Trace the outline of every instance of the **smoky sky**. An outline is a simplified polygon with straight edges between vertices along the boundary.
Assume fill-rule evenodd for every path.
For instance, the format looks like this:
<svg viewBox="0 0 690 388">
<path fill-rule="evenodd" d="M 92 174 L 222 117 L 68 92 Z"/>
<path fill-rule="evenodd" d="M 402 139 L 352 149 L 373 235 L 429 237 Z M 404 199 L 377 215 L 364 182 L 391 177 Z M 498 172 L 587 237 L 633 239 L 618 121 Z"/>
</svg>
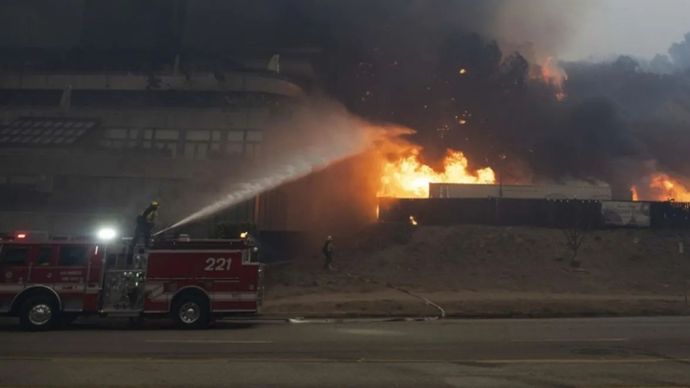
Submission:
<svg viewBox="0 0 690 388">
<path fill-rule="evenodd" d="M 678 177 L 687 177 L 690 170 L 681 150 L 690 146 L 688 72 L 684 59 L 690 51 L 690 40 L 657 44 L 672 54 L 667 59 L 672 69 L 664 74 L 655 71 L 646 63 L 630 56 L 615 57 L 605 62 L 560 62 L 569 75 L 563 86 L 568 97 L 562 101 L 555 99 L 557 89 L 543 80 L 541 74 L 544 59 L 573 39 L 580 23 L 597 10 L 593 2 L 549 2 L 527 0 L 523 2 L 396 2 L 397 8 L 386 2 L 379 2 L 380 8 L 356 2 L 337 9 L 349 17 L 328 25 L 324 55 L 317 67 L 323 77 L 321 85 L 355 112 L 370 119 L 406 125 L 418 131 L 411 139 L 424 147 L 423 160 L 438 168 L 448 147 L 467 153 L 474 167 L 492 165 L 506 182 L 573 181 L 606 182 L 624 190 L 639 183 L 656 170 L 668 171 Z M 521 40 L 531 35 L 535 40 Z"/>
<path fill-rule="evenodd" d="M 440 25 L 461 27 L 502 41 L 507 45 L 531 42 L 549 54 L 568 60 L 611 57 L 622 54 L 648 58 L 665 51 L 671 42 L 680 40 L 689 27 L 690 3 L 685 0 L 474 0 L 384 0 L 368 1 L 270 0 L 248 1 L 197 0 L 193 1 L 169 0 L 153 0 L 143 1 L 65 0 L 58 2 L 46 0 L 3 0 L 0 5 L 0 46 L 45 47 L 73 47 L 77 45 L 106 46 L 141 46 L 161 44 L 161 31 L 176 23 L 170 10 L 179 9 L 185 18 L 177 21 L 184 33 L 182 44 L 192 48 L 208 47 L 267 46 L 289 43 L 302 44 L 316 41 L 331 29 L 365 30 L 374 36 L 386 33 L 385 26 L 394 21 L 426 24 L 430 31 Z"/>
<path fill-rule="evenodd" d="M 564 42 L 562 49 L 557 53 L 561 58 L 572 60 L 610 58 L 617 55 L 628 55 L 649 59 L 660 53 L 665 53 L 671 43 L 682 39 L 684 34 L 690 30 L 690 2 L 683 0 L 604 0 L 590 3 L 585 16 L 580 18 L 571 38 Z M 554 3 L 578 3 L 578 1 L 561 0 Z"/>
</svg>

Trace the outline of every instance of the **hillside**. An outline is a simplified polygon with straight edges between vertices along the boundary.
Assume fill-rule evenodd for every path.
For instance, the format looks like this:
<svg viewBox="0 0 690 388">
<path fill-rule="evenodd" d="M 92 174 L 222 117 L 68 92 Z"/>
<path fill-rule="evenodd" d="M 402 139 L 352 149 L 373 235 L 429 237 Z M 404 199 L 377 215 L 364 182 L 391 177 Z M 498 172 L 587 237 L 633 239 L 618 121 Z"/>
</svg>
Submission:
<svg viewBox="0 0 690 388">
<path fill-rule="evenodd" d="M 481 314 L 483 304 L 490 305 L 492 313 L 501 314 L 501 306 L 525 305 L 523 310 L 530 311 L 532 301 L 540 308 L 560 308 L 543 306 L 545 302 L 576 301 L 577 310 L 616 310 L 609 301 L 614 300 L 637 306 L 642 310 L 667 311 L 667 306 L 658 306 L 661 300 L 673 304 L 684 298 L 690 277 L 690 254 L 679 252 L 679 243 L 690 244 L 690 232 L 682 231 L 627 229 L 588 232 L 578 255 L 581 267 L 572 269 L 563 232 L 559 230 L 522 227 L 455 226 L 445 227 L 391 225 L 373 225 L 337 245 L 336 271 L 324 271 L 317 247 L 314 254 L 299 258 L 289 265 L 269 268 L 267 279 L 267 309 L 287 311 L 276 306 L 294 302 L 293 309 L 317 312 L 319 304 L 337 311 L 352 308 L 365 314 L 390 302 L 385 309 L 389 314 L 404 310 L 420 301 L 393 290 L 390 286 L 411 291 L 462 312 L 473 311 Z M 365 309 L 347 305 L 348 301 L 359 301 L 369 306 Z"/>
</svg>

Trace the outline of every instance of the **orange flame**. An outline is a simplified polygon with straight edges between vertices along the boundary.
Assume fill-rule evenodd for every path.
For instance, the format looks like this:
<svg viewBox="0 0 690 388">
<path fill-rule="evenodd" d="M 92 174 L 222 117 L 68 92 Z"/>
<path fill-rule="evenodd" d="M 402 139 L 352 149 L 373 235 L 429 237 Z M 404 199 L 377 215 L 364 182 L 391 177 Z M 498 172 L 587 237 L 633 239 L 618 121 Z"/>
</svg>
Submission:
<svg viewBox="0 0 690 388">
<path fill-rule="evenodd" d="M 633 186 L 631 187 L 632 201 L 636 202 L 640 200 L 639 192 L 638 191 L 637 186 Z"/>
<path fill-rule="evenodd" d="M 429 198 L 429 183 L 455 183 L 478 184 L 490 184 L 496 182 L 495 173 L 491 168 L 485 168 L 474 171 L 468 171 L 469 162 L 462 152 L 449 150 L 444 161 L 444 168 L 443 172 L 437 172 L 427 165 L 420 163 L 419 158 L 420 148 L 413 148 L 407 152 L 408 156 L 403 157 L 393 162 L 386 162 L 383 167 L 383 173 L 381 179 L 381 187 L 378 193 L 378 197 L 413 198 Z"/>
<path fill-rule="evenodd" d="M 548 57 L 541 67 L 542 78 L 545 83 L 555 88 L 556 92 L 555 96 L 558 101 L 563 101 L 567 96 L 564 85 L 568 78 L 567 74 L 564 69 L 561 68 L 553 57 Z"/>
<path fill-rule="evenodd" d="M 669 201 L 669 200 L 681 202 L 690 202 L 690 190 L 682 183 L 679 180 L 675 179 L 664 173 L 657 173 L 651 177 L 650 188 L 657 200 Z"/>
</svg>

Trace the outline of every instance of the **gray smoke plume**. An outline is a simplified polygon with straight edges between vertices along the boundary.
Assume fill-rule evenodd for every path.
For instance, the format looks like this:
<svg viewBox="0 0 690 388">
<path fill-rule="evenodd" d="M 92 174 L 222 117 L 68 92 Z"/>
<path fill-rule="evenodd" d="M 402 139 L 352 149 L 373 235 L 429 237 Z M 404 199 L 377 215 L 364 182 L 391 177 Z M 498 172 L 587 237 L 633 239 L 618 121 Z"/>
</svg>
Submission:
<svg viewBox="0 0 690 388">
<path fill-rule="evenodd" d="M 356 2 L 341 8 L 354 19 L 345 18 L 331 26 L 325 59 L 318 65 L 324 77 L 323 87 L 346 104 L 350 110 L 367 118 L 397 123 L 418 130 L 411 140 L 424 146 L 425 161 L 438 167 L 448 147 L 463 150 L 477 167 L 491 165 L 508 181 L 572 180 L 605 181 L 625 190 L 644 181 L 649 174 L 661 169 L 682 177 L 690 176 L 690 170 L 682 151 L 690 146 L 690 133 L 687 129 L 690 115 L 689 73 L 678 68 L 670 74 L 662 75 L 646 72 L 637 59 L 623 56 L 606 63 L 561 63 L 569 77 L 564 86 L 567 98 L 559 103 L 555 97 L 557 90 L 541 78 L 541 59 L 551 51 L 557 55 L 559 44 L 565 44 L 577 21 L 586 13 L 591 2 L 542 2 L 536 1 L 487 1 L 480 4 L 431 2 L 426 5 L 416 2 L 403 2 L 401 7 L 368 7 Z M 680 64 L 689 47 L 682 43 L 672 46 L 673 65 Z M 534 21 L 527 29 L 521 25 Z"/>
<path fill-rule="evenodd" d="M 424 146 L 423 160 L 437 167 L 449 146 L 464 151 L 476 167 L 493 166 L 506 181 L 573 180 L 605 181 L 625 189 L 641 181 L 658 168 L 684 177 L 690 173 L 677 149 L 690 145 L 684 126 L 690 105 L 687 93 L 688 75 L 682 71 L 689 47 L 687 41 L 672 45 L 668 59 L 656 59 L 660 65 L 669 65 L 665 76 L 648 73 L 640 60 L 624 56 L 605 63 L 560 63 L 569 76 L 564 86 L 567 97 L 562 103 L 553 98 L 558 91 L 539 76 L 547 56 L 559 56 L 578 35 L 584 22 L 600 10 L 601 1 L 503 0 L 392 0 L 328 2 L 314 0 L 247 2 L 242 7 L 252 24 L 268 26 L 265 33 L 249 34 L 248 41 L 229 41 L 223 37 L 244 35 L 251 26 L 247 23 L 222 25 L 205 22 L 236 17 L 237 8 L 211 0 L 191 5 L 188 14 L 198 16 L 187 27 L 186 45 L 214 50 L 230 49 L 239 45 L 288 45 L 300 42 L 323 50 L 312 59 L 318 78 L 315 86 L 337 98 L 353 113 L 374 121 L 394 123 L 417 130 L 410 140 Z"/>
<path fill-rule="evenodd" d="M 661 55 L 648 63 L 632 57 L 614 58 L 605 63 L 560 63 L 569 76 L 564 88 L 568 97 L 560 103 L 554 97 L 558 90 L 539 76 L 545 56 L 557 56 L 582 32 L 581 28 L 606 5 L 646 7 L 641 1 L 467 0 L 361 0 L 339 1 L 303 0 L 244 0 L 229 2 L 224 0 L 121 2 L 67 0 L 59 10 L 48 0 L 26 0 L 0 3 L 0 47 L 57 47 L 72 50 L 58 53 L 44 68 L 131 70 L 134 65 L 152 71 L 164 68 L 181 52 L 181 68 L 241 66 L 231 59 L 246 52 L 273 54 L 293 48 L 316 48 L 310 59 L 317 74 L 307 86 L 325 91 L 344 104 L 350 112 L 378 122 L 389 122 L 416 129 L 411 140 L 424 146 L 424 161 L 437 166 L 447 147 L 463 150 L 477 167 L 492 165 L 506 181 L 577 179 L 608 182 L 628 188 L 658 169 L 683 177 L 690 173 L 684 154 L 690 144 L 687 128 L 690 114 L 689 77 L 690 37 L 671 45 L 667 55 Z M 648 12 L 666 7 L 667 11 L 686 3 L 681 0 L 658 0 Z M 612 37 L 599 36 L 587 44 L 600 46 Z M 612 46 L 610 53 L 621 51 Z"/>
<path fill-rule="evenodd" d="M 267 140 L 262 144 L 264 156 L 259 164 L 242 173 L 245 178 L 236 183 L 228 185 L 222 190 L 225 194 L 165 229 L 161 230 L 158 234 L 207 217 L 271 190 L 327 168 L 350 157 L 361 154 L 369 149 L 380 139 L 390 136 L 397 136 L 405 133 L 405 129 L 372 125 L 346 112 L 340 105 L 323 98 L 318 98 L 305 102 L 290 118 L 282 117 L 264 129 Z"/>
</svg>

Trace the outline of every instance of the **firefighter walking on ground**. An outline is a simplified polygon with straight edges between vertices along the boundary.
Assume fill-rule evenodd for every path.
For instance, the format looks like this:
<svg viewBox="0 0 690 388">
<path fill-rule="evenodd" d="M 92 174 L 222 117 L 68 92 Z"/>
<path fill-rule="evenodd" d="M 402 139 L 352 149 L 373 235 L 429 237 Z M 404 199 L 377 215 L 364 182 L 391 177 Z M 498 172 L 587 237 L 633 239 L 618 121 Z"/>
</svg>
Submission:
<svg viewBox="0 0 690 388">
<path fill-rule="evenodd" d="M 157 201 L 153 201 L 141 214 L 137 216 L 136 223 L 136 227 L 132 244 L 132 246 L 135 246 L 143 239 L 144 246 L 149 247 L 151 238 L 151 234 L 156 221 L 159 204 Z"/>
<path fill-rule="evenodd" d="M 322 252 L 324 256 L 324 269 L 331 270 L 333 269 L 332 260 L 333 262 L 333 253 L 334 249 L 333 240 L 332 236 L 328 236 L 326 240 L 322 249 Z"/>
</svg>

